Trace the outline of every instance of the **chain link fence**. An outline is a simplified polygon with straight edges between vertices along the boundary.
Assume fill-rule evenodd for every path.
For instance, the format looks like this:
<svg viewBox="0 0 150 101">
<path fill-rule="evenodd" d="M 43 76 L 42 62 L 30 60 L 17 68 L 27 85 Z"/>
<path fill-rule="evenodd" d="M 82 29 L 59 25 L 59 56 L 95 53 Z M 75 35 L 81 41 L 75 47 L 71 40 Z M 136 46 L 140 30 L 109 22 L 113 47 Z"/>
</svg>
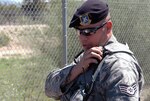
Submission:
<svg viewBox="0 0 150 101">
<path fill-rule="evenodd" d="M 62 11 L 62 0 L 25 0 L 20 4 L 14 4 L 0 3 L 0 63 L 0 100 L 3 101 L 55 101 L 46 97 L 44 91 L 44 85 L 47 74 L 54 69 L 58 68 L 62 68 L 63 64 L 63 51 L 64 47 L 63 44 L 64 40 L 62 20 L 63 16 Z M 150 47 L 150 33 L 150 0 L 117 0 L 113 1 L 111 0 L 107 0 L 110 7 L 113 24 L 114 28 L 113 29 L 114 34 L 116 35 L 120 42 L 127 42 L 134 53 L 143 69 L 144 74 L 145 78 L 145 84 L 144 89 L 142 95 L 142 101 L 149 101 L 150 95 L 150 81 L 149 77 L 150 67 L 150 57 L 149 53 Z M 72 61 L 74 57 L 81 49 L 79 42 L 75 33 L 77 33 L 72 29 L 67 29 L 67 59 L 68 64 Z M 81 5 L 84 0 L 67 0 L 67 26 L 71 18 L 77 7 Z"/>
</svg>

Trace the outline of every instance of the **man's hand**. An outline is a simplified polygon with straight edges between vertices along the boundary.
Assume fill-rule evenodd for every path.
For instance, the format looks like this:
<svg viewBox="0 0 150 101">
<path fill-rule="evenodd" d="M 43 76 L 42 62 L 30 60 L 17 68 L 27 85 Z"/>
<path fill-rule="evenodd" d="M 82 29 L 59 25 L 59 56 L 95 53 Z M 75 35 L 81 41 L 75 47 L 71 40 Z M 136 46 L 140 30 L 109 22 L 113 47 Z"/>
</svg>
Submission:
<svg viewBox="0 0 150 101">
<path fill-rule="evenodd" d="M 75 66 L 73 68 L 71 71 L 71 72 L 68 78 L 67 79 L 66 83 L 70 83 L 72 81 L 82 73 L 87 70 L 88 69 L 90 64 L 93 63 L 98 63 L 98 59 L 100 62 L 102 59 L 103 51 L 102 47 L 93 47 L 89 49 L 90 50 L 85 51 L 83 57 L 82 57 L 80 62 Z M 84 71 L 83 70 L 84 68 Z"/>
<path fill-rule="evenodd" d="M 84 68 L 86 71 L 88 69 L 90 64 L 93 63 L 97 64 L 98 62 L 102 60 L 103 51 L 102 47 L 93 47 L 89 49 L 90 50 L 85 51 L 83 56 L 81 60 L 78 64 L 78 66 Z"/>
</svg>

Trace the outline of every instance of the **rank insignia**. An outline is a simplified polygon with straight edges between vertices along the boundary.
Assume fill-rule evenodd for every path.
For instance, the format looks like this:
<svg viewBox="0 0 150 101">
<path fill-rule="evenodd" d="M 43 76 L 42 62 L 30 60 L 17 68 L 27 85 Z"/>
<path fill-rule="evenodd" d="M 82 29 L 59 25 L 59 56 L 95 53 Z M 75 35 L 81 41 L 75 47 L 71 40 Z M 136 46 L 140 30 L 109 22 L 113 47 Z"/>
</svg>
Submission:
<svg viewBox="0 0 150 101">
<path fill-rule="evenodd" d="M 80 24 L 83 25 L 88 25 L 92 22 L 91 21 L 89 18 L 89 14 L 87 13 L 80 16 Z"/>
<path fill-rule="evenodd" d="M 134 84 L 130 86 L 128 85 L 124 85 L 126 84 L 119 85 L 119 88 L 122 94 L 127 94 L 125 95 L 131 96 L 135 95 L 135 93 L 137 90 L 137 84 L 135 82 Z"/>
</svg>

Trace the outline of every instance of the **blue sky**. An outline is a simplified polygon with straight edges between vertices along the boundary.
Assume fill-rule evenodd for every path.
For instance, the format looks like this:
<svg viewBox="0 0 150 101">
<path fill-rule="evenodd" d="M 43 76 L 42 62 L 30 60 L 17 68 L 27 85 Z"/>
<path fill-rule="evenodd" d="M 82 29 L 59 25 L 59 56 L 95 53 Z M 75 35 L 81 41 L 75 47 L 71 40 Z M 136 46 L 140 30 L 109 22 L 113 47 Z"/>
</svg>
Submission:
<svg viewBox="0 0 150 101">
<path fill-rule="evenodd" d="M 0 0 L 0 3 L 4 4 L 8 4 L 6 5 L 10 4 L 14 4 L 18 5 L 23 4 L 21 3 L 25 0 Z M 45 2 L 50 2 L 50 0 L 45 0 Z"/>
<path fill-rule="evenodd" d="M 0 0 L 0 3 L 7 4 L 11 4 L 22 3 L 23 0 Z"/>
</svg>

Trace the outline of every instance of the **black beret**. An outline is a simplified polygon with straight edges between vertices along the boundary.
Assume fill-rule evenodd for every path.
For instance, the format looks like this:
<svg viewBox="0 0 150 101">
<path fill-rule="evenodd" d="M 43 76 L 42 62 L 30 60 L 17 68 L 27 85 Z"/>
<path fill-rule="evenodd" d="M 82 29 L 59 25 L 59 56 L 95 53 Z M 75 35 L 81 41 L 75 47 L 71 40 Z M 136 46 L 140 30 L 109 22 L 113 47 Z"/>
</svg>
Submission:
<svg viewBox="0 0 150 101">
<path fill-rule="evenodd" d="M 78 8 L 73 16 L 69 26 L 70 28 L 72 27 L 76 27 L 84 25 L 93 24 L 98 22 L 102 20 L 107 17 L 107 16 L 109 12 L 109 8 L 107 3 L 103 1 L 99 0 L 88 0 L 84 2 L 81 6 L 81 7 Z"/>
</svg>

